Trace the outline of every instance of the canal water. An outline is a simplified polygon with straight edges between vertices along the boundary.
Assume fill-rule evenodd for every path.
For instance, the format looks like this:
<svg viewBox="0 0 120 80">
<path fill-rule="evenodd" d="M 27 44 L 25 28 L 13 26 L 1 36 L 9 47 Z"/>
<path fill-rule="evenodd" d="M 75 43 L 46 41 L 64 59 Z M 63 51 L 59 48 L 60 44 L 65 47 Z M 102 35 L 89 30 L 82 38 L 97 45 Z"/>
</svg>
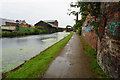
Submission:
<svg viewBox="0 0 120 80">
<path fill-rule="evenodd" d="M 23 63 L 27 60 L 28 60 L 34 56 L 38 54 L 42 51 L 44 50 L 55 43 L 62 39 L 70 33 L 68 32 L 60 32 L 51 34 L 37 35 L 32 35 L 24 37 L 10 38 L 2 38 L 1 41 L 2 39 L 2 44 L 0 42 L 0 45 L 2 45 L 2 68 L 2 72 L 7 72 L 13 69 Z"/>
</svg>

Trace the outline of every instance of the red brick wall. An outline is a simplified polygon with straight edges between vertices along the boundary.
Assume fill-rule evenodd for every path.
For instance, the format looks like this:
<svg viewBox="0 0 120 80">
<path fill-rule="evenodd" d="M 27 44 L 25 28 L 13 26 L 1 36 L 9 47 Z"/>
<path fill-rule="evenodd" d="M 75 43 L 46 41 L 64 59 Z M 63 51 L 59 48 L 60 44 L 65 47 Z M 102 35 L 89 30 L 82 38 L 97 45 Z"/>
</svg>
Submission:
<svg viewBox="0 0 120 80">
<path fill-rule="evenodd" d="M 96 50 L 97 50 L 97 36 L 94 32 L 88 31 L 87 32 L 85 28 L 83 31 L 82 29 L 82 34 L 84 38 L 92 47 L 93 48 Z M 88 14 L 84 23 L 83 22 L 83 27 L 86 28 L 87 28 L 87 26 L 90 26 L 90 29 L 91 30 L 93 30 L 93 26 L 92 25 L 91 27 L 89 23 L 87 22 L 90 20 L 94 21 L 93 17 L 89 14 Z"/>
<path fill-rule="evenodd" d="M 82 31 L 82 35 L 84 38 L 92 47 L 93 48 L 96 50 L 97 50 L 97 36 L 94 32 L 90 32 L 85 30 L 85 35 L 83 35 L 83 29 Z"/>
</svg>

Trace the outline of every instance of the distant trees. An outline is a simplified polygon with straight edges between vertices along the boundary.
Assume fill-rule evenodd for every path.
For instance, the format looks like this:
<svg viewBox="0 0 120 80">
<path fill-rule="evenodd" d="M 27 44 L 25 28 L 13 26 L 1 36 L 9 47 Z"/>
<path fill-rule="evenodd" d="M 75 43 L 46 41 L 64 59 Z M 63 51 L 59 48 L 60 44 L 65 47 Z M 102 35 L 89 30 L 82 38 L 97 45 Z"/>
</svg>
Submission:
<svg viewBox="0 0 120 80">
<path fill-rule="evenodd" d="M 72 26 L 71 25 L 67 25 L 66 28 L 71 28 Z"/>
<path fill-rule="evenodd" d="M 71 25 L 67 25 L 66 28 L 67 28 L 67 32 L 71 31 L 72 30 L 72 26 Z"/>
</svg>

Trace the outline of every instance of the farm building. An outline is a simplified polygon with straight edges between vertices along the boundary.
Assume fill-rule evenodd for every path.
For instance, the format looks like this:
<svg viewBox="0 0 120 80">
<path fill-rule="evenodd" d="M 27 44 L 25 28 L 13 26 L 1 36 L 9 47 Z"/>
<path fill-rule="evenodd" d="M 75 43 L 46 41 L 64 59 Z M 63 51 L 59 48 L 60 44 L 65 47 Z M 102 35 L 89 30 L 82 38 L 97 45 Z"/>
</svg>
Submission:
<svg viewBox="0 0 120 80">
<path fill-rule="evenodd" d="M 40 21 L 34 25 L 37 26 L 41 26 L 46 27 L 44 28 L 48 30 L 48 33 L 52 33 L 57 31 L 58 27 L 58 23 L 57 20 L 48 20 L 44 21 Z"/>
</svg>

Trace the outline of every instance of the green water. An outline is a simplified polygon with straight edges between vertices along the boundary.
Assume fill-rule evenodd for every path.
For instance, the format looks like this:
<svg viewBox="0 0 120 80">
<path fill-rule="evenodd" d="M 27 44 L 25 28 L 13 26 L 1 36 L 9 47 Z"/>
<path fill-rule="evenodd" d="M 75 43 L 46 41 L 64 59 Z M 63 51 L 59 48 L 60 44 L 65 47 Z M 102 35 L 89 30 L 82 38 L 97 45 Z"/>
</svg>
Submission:
<svg viewBox="0 0 120 80">
<path fill-rule="evenodd" d="M 44 50 L 55 43 L 62 39 L 70 33 L 64 32 L 59 32 L 57 33 L 42 35 L 34 35 L 25 37 L 13 38 L 3 38 L 2 41 L 2 61 L 1 59 L 2 63 L 2 72 L 7 72 L 13 69 L 23 63 L 24 63 L 24 61 L 28 60 L 34 56 L 38 54 L 42 51 Z"/>
</svg>

